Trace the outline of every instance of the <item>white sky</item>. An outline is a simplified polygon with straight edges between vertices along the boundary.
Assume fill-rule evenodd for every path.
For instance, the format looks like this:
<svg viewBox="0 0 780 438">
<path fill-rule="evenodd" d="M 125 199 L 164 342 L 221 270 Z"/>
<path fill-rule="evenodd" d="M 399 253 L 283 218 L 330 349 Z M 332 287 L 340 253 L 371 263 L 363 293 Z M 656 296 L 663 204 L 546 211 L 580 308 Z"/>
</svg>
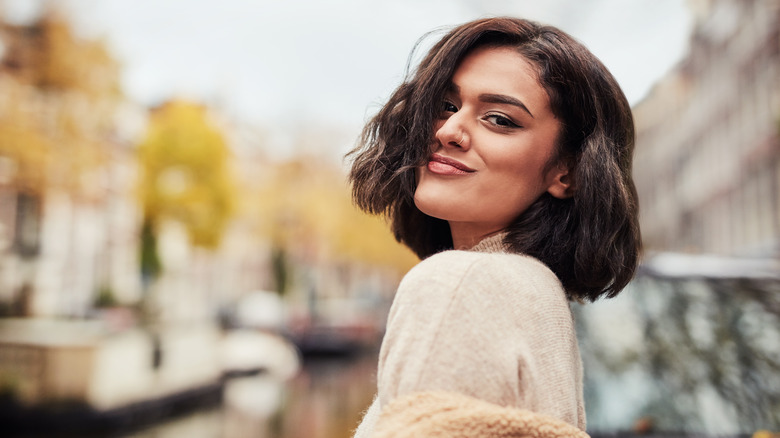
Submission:
<svg viewBox="0 0 780 438">
<path fill-rule="evenodd" d="M 274 0 L 60 0 L 53 3 L 65 7 L 80 33 L 89 37 L 103 37 L 123 66 L 122 86 L 129 97 L 143 104 L 153 104 L 178 95 L 217 104 L 242 120 L 294 128 L 300 123 L 316 123 L 327 126 L 338 126 L 356 131 L 401 81 L 412 46 L 426 32 L 484 16 L 515 15 L 558 26 L 586 44 L 612 71 L 633 104 L 642 98 L 654 82 L 672 67 L 686 51 L 691 17 L 682 0 Z M 9 20 L 32 14 L 40 0 L 0 0 Z"/>
</svg>

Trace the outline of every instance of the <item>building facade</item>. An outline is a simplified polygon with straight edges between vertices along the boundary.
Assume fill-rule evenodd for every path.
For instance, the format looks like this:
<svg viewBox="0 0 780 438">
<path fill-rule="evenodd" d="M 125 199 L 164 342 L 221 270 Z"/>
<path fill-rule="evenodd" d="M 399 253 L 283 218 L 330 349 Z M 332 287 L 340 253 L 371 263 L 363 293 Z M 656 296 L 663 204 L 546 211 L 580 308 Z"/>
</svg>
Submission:
<svg viewBox="0 0 780 438">
<path fill-rule="evenodd" d="M 137 300 L 140 290 L 136 265 L 136 225 L 138 213 L 133 194 L 136 169 L 131 140 L 144 125 L 145 109 L 125 102 L 118 90 L 119 66 L 99 43 L 75 39 L 66 22 L 52 15 L 47 15 L 29 24 L 11 25 L 0 21 L 0 95 L 0 253 L 0 316 L 45 316 L 84 317 L 102 292 L 121 302 Z"/>
<path fill-rule="evenodd" d="M 774 0 L 689 0 L 694 19 L 688 54 L 634 109 L 637 132 L 634 173 L 640 200 L 640 218 L 645 246 L 648 251 L 671 251 L 742 256 L 777 257 L 780 252 L 780 2 Z"/>
</svg>

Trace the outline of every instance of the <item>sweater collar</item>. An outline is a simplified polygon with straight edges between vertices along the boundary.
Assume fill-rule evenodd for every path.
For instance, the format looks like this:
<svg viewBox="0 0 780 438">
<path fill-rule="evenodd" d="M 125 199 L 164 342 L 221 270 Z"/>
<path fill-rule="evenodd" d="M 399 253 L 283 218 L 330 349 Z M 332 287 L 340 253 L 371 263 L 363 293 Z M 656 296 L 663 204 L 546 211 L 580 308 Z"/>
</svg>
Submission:
<svg viewBox="0 0 780 438">
<path fill-rule="evenodd" d="M 503 232 L 487 237 L 482 240 L 476 245 L 469 249 L 469 251 L 480 252 L 492 253 L 501 252 L 510 252 L 504 242 L 504 238 L 506 237 L 507 233 Z"/>
</svg>

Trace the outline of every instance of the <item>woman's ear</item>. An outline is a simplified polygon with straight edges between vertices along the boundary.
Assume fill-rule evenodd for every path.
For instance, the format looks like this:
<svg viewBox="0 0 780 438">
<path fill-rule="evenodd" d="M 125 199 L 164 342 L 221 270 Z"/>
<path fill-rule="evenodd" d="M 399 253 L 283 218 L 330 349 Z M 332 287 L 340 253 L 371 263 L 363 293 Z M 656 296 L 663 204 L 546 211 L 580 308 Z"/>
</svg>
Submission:
<svg viewBox="0 0 780 438">
<path fill-rule="evenodd" d="M 563 163 L 559 163 L 556 167 L 551 170 L 548 176 L 550 183 L 546 191 L 556 198 L 563 199 L 569 198 L 573 196 L 575 189 L 573 173 L 569 167 Z"/>
</svg>

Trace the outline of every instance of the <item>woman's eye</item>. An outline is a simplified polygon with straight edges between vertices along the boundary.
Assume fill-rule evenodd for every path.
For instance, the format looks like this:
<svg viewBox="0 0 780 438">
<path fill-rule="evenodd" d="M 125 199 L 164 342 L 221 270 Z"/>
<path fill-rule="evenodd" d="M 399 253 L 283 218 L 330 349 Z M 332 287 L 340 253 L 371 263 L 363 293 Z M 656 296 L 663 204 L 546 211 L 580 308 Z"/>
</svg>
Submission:
<svg viewBox="0 0 780 438">
<path fill-rule="evenodd" d="M 450 112 L 454 113 L 458 111 L 458 108 L 453 104 L 449 102 L 445 101 L 444 101 L 442 105 L 442 111 L 446 112 Z"/>
<path fill-rule="evenodd" d="M 489 115 L 485 117 L 485 119 L 497 126 L 506 127 L 520 127 L 511 120 L 503 116 L 493 114 L 495 115 Z"/>
</svg>

